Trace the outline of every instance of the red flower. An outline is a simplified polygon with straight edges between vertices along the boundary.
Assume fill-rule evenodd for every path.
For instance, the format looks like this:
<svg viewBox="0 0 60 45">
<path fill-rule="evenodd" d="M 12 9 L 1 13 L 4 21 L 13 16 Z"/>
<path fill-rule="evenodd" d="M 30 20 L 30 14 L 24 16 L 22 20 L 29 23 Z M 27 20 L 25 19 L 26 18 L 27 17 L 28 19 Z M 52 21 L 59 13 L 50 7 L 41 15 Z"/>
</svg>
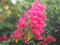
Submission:
<svg viewBox="0 0 60 45">
<path fill-rule="evenodd" d="M 49 45 L 47 43 L 43 43 L 42 45 Z"/>
<path fill-rule="evenodd" d="M 56 39 L 54 37 L 50 36 L 48 36 L 47 39 L 49 42 L 56 42 Z"/>
<path fill-rule="evenodd" d="M 26 42 L 24 43 L 29 44 L 29 41 L 27 40 L 24 41 Z"/>
<path fill-rule="evenodd" d="M 13 38 L 21 40 L 23 35 L 21 30 L 15 30 L 13 34 Z"/>
<path fill-rule="evenodd" d="M 3 40 L 1 36 L 0 38 L 0 42 L 4 41 Z"/>
<path fill-rule="evenodd" d="M 8 36 L 4 35 L 2 37 L 3 41 L 8 40 L 10 38 Z"/>
</svg>

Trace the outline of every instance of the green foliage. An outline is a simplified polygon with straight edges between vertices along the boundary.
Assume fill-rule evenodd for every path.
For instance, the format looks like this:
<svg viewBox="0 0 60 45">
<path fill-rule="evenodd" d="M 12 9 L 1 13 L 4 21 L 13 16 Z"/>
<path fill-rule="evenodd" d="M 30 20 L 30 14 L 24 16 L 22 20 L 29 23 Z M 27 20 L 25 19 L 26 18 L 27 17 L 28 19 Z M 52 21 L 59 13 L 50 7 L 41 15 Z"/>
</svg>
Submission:
<svg viewBox="0 0 60 45">
<path fill-rule="evenodd" d="M 46 4 L 47 9 L 46 14 L 47 12 L 47 30 L 56 32 L 56 30 L 59 30 L 59 25 L 57 24 L 60 24 L 60 18 L 59 20 L 60 16 L 60 5 L 59 7 L 60 1 L 58 0 L 46 0 L 45 4 Z"/>
<path fill-rule="evenodd" d="M 47 28 L 46 26 L 47 33 L 45 34 L 50 35 L 51 35 L 55 36 L 57 40 L 56 45 L 59 45 L 60 35 L 59 37 L 60 31 L 60 7 L 59 3 L 60 5 L 60 0 L 47 0 L 44 2 L 47 8 L 46 12 L 47 14 Z"/>
</svg>

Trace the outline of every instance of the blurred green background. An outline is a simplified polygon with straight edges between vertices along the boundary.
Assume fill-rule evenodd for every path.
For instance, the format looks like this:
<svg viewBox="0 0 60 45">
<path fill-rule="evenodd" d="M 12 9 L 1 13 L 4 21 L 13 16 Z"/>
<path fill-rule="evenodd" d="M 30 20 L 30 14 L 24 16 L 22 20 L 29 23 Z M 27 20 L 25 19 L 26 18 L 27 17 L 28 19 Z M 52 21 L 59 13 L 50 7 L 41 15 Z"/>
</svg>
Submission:
<svg viewBox="0 0 60 45">
<path fill-rule="evenodd" d="M 23 16 L 23 12 L 24 12 L 24 10 L 27 11 L 33 3 L 34 1 L 36 1 L 36 0 L 0 0 L 0 36 L 2 36 L 2 35 L 7 35 L 7 36 L 10 36 L 13 32 L 16 27 L 16 26 L 18 22 L 18 19 L 22 16 Z M 46 6 L 47 9 L 46 9 L 46 12 L 45 13 L 47 17 L 47 20 L 46 23 L 47 25 L 45 29 L 46 30 L 46 33 L 44 34 L 46 36 L 46 35 L 51 35 L 53 36 L 56 37 L 57 41 L 56 43 L 53 43 L 51 45 L 59 45 L 60 44 L 60 0 L 40 0 L 40 3 L 44 4 Z M 22 42 L 22 41 L 17 42 L 20 43 L 21 42 L 21 44 L 14 44 L 12 43 L 12 44 L 10 44 L 11 42 L 8 41 L 5 41 L 6 42 L 0 43 L 0 45 L 28 45 Z M 29 45 L 35 45 L 33 44 L 34 42 L 32 42 L 32 44 Z M 12 41 L 13 42 L 13 41 Z M 38 45 L 38 44 L 37 44 Z"/>
</svg>

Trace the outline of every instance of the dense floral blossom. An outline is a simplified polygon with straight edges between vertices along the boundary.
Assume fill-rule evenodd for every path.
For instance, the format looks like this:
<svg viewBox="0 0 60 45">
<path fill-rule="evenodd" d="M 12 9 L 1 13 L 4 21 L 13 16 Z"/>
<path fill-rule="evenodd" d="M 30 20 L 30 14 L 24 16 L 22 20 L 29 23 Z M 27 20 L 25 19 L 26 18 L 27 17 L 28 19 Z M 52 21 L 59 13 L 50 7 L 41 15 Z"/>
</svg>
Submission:
<svg viewBox="0 0 60 45">
<path fill-rule="evenodd" d="M 23 36 L 24 37 L 25 37 L 27 36 L 27 32 L 25 31 L 30 31 L 28 30 L 32 31 L 32 32 L 34 36 L 33 38 L 37 38 L 39 40 L 44 40 L 40 42 L 42 43 L 40 44 L 44 45 L 48 45 L 47 41 L 48 42 L 55 42 L 57 40 L 51 36 L 46 37 L 48 38 L 43 38 L 43 35 L 45 31 L 44 29 L 46 26 L 46 22 L 45 24 L 46 19 L 46 15 L 44 14 L 45 10 L 46 9 L 44 5 L 40 4 L 37 0 L 28 11 L 27 15 L 25 12 L 24 15 L 24 16 L 20 18 L 18 24 L 17 25 L 17 29 L 14 31 L 13 36 L 16 40 L 17 39 L 21 40 Z M 23 39 L 25 39 L 25 43 L 29 43 L 28 36 L 26 40 L 25 38 Z"/>
<path fill-rule="evenodd" d="M 43 38 L 41 34 L 45 33 L 44 32 L 44 27 L 47 25 L 45 23 L 46 19 L 46 15 L 44 13 L 45 9 L 46 9 L 44 5 L 40 4 L 37 0 L 37 3 L 36 1 L 28 11 L 30 20 L 29 23 L 30 23 L 32 32 L 36 35 L 35 36 L 38 40 L 42 40 Z"/>
<path fill-rule="evenodd" d="M 29 30 L 31 30 L 35 36 L 35 38 L 39 39 L 37 40 L 42 40 L 43 39 L 42 34 L 44 33 L 44 29 L 46 25 L 45 23 L 46 19 L 46 15 L 44 13 L 45 9 L 46 9 L 44 5 L 40 4 L 37 0 L 37 3 L 36 1 L 28 11 L 28 15 L 29 14 L 28 16 L 25 12 L 24 17 L 20 18 L 17 26 L 17 29 L 21 30 L 21 31 L 16 31 L 18 30 L 14 31 L 14 38 L 21 38 L 23 36 L 21 34 L 23 33 L 21 32 L 22 30 L 22 28 L 29 28 Z M 28 19 L 30 20 L 27 20 Z"/>
</svg>

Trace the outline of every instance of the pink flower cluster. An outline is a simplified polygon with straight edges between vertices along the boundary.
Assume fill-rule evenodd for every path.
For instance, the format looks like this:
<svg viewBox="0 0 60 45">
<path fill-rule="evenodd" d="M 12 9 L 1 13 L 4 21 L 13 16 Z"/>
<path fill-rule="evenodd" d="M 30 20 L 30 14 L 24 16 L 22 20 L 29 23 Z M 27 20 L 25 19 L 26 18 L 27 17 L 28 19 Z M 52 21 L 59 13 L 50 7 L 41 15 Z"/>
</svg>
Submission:
<svg viewBox="0 0 60 45">
<path fill-rule="evenodd" d="M 56 39 L 55 38 L 51 36 L 47 36 L 47 38 L 44 38 L 44 40 L 40 42 L 42 45 L 47 45 L 52 42 L 56 42 Z"/>
<path fill-rule="evenodd" d="M 9 40 L 11 38 L 5 35 L 4 34 L 1 38 L 0 36 L 0 42 Z"/>
<path fill-rule="evenodd" d="M 24 28 L 29 28 L 29 30 L 31 30 L 35 35 L 35 36 L 38 40 L 42 40 L 43 39 L 42 34 L 44 33 L 44 29 L 46 25 L 45 23 L 46 19 L 46 15 L 44 13 L 45 9 L 46 9 L 44 5 L 40 4 L 37 0 L 37 3 L 36 1 L 28 11 L 28 14 L 30 15 L 24 14 L 24 17 L 20 18 L 19 21 L 18 26 L 17 24 L 17 29 L 20 30 L 21 30 L 21 31 L 17 31 L 17 30 L 14 32 L 14 37 L 16 38 L 20 38 L 21 37 L 21 33 L 19 33 L 23 30 L 21 29 Z M 27 20 L 28 19 L 30 20 Z"/>
<path fill-rule="evenodd" d="M 44 5 L 40 4 L 37 0 L 37 3 L 36 1 L 28 11 L 29 13 L 29 19 L 30 17 L 29 24 L 31 25 L 31 29 L 32 31 L 35 35 L 35 36 L 38 40 L 42 40 L 43 39 L 42 34 L 44 33 L 44 29 L 46 25 L 45 23 L 46 19 L 46 15 L 44 13 L 45 9 L 46 9 Z"/>
<path fill-rule="evenodd" d="M 18 29 L 27 28 L 27 21 L 26 23 L 27 19 L 27 14 L 24 14 L 24 17 L 21 18 L 20 17 L 19 22 L 17 26 Z"/>
<path fill-rule="evenodd" d="M 18 23 L 17 28 L 14 32 L 13 34 L 13 38 L 21 40 L 22 38 L 25 34 L 26 33 L 22 31 L 22 28 L 27 28 L 26 18 L 27 19 L 26 14 L 25 13 L 24 16 L 25 17 L 20 18 Z"/>
<path fill-rule="evenodd" d="M 28 10 L 28 15 L 25 13 L 23 17 L 19 19 L 19 22 L 18 21 L 17 30 L 14 31 L 13 36 L 15 39 L 20 39 L 21 40 L 23 36 L 26 37 L 27 35 L 26 32 L 24 32 L 25 30 L 31 30 L 33 34 L 35 36 L 34 38 L 37 38 L 38 40 L 42 40 L 43 39 L 43 35 L 45 31 L 44 29 L 46 27 L 46 24 L 45 21 L 46 21 L 46 16 L 44 12 L 45 12 L 45 9 L 46 9 L 45 6 L 39 3 L 37 0 L 35 3 L 32 5 L 32 7 Z M 49 42 L 55 42 L 56 40 L 56 39 L 50 36 L 49 36 L 48 37 L 44 39 L 44 41 L 41 43 L 42 44 L 44 45 L 44 44 L 47 45 L 47 43 L 45 43 L 46 42 L 49 41 Z M 29 40 L 25 40 L 25 42 L 27 42 L 28 44 Z M 23 31 L 24 28 L 24 31 Z M 44 42 L 44 43 L 43 43 Z"/>
<path fill-rule="evenodd" d="M 22 40 L 22 36 L 25 35 L 25 32 L 21 32 L 23 31 L 16 29 L 18 30 L 15 30 L 13 34 L 13 38 L 16 39 Z"/>
<path fill-rule="evenodd" d="M 38 40 L 42 40 L 43 39 L 42 34 L 44 33 L 44 29 L 46 25 L 45 23 L 46 19 L 46 15 L 44 13 L 45 9 L 46 9 L 44 5 L 40 4 L 37 0 L 37 3 L 36 1 L 28 11 L 28 14 L 30 15 L 24 14 L 24 17 L 20 18 L 19 21 L 18 26 L 17 24 L 17 29 L 20 30 L 23 28 L 26 28 L 31 27 L 29 28 L 35 35 L 35 36 Z M 20 31 L 16 32 L 18 31 L 15 31 L 14 34 L 15 39 L 17 37 L 21 37 Z M 28 21 L 26 20 L 29 19 Z"/>
</svg>

